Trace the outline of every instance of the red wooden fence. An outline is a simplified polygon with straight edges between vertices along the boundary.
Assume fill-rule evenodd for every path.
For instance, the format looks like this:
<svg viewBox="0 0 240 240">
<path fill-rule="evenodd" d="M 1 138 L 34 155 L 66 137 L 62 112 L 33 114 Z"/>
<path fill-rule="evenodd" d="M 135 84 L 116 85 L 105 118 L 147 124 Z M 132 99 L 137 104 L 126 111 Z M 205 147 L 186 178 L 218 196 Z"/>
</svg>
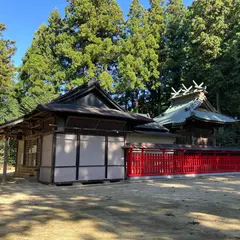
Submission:
<svg viewBox="0 0 240 240">
<path fill-rule="evenodd" d="M 189 174 L 197 174 L 212 173 L 235 172 L 240 172 L 240 152 L 236 152 L 211 151 L 181 150 L 152 150 L 148 149 L 137 150 L 130 148 L 126 149 L 127 153 L 127 177 L 154 176 L 168 175 Z"/>
</svg>

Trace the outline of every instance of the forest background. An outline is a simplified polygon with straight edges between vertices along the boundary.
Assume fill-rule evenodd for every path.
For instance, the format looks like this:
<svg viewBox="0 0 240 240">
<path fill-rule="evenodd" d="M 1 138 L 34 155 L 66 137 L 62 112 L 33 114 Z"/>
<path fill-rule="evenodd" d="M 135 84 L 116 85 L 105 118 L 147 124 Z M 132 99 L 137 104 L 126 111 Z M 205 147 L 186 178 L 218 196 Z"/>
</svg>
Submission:
<svg viewBox="0 0 240 240">
<path fill-rule="evenodd" d="M 43 104 L 60 95 L 84 83 L 93 78 L 100 80 L 102 87 L 111 94 L 114 99 L 130 112 L 148 113 L 154 117 L 165 111 L 169 105 L 171 87 L 178 89 L 183 82 L 186 86 L 191 86 L 194 79 L 199 85 L 202 81 L 208 88 L 208 98 L 219 112 L 239 118 L 240 112 L 240 0 L 195 0 L 187 8 L 181 0 L 170 0 L 166 2 L 159 0 L 149 0 L 149 8 L 144 8 L 138 0 L 132 0 L 127 17 L 124 18 L 123 11 L 115 0 L 68 0 L 64 18 L 56 8 L 51 13 L 46 24 L 41 25 L 34 35 L 31 45 L 22 59 L 22 64 L 18 67 L 14 67 L 13 58 L 16 49 L 14 40 L 4 38 L 5 23 L 0 23 L 0 123 L 25 115 L 39 104 Z M 218 129 L 217 138 L 218 145 L 233 146 L 240 146 L 240 130 L 237 126 Z"/>
</svg>

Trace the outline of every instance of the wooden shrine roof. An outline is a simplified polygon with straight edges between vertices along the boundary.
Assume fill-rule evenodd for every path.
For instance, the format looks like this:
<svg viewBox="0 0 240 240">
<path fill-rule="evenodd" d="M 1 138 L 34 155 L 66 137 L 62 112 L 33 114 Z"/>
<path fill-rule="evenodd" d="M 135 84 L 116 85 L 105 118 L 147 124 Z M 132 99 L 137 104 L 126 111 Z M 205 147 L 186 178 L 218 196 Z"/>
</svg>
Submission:
<svg viewBox="0 0 240 240">
<path fill-rule="evenodd" d="M 165 126 L 183 125 L 186 121 L 190 119 L 194 119 L 205 122 L 208 122 L 220 125 L 229 124 L 234 124 L 240 121 L 228 116 L 227 116 L 216 111 L 216 110 L 210 103 L 207 99 L 206 95 L 206 87 L 203 87 L 202 84 L 198 85 L 194 82 L 196 88 L 187 88 L 183 84 L 183 88 L 178 91 L 174 90 L 173 94 L 172 92 L 171 104 L 167 110 L 162 114 L 153 119 L 156 121 L 156 122 Z"/>
</svg>

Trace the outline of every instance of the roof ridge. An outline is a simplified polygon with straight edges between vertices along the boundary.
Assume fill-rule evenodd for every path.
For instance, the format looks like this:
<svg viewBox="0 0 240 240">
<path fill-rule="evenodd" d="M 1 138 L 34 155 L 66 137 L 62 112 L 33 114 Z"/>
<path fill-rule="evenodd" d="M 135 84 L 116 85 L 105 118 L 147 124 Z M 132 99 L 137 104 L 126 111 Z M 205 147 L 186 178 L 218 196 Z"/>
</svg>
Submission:
<svg viewBox="0 0 240 240">
<path fill-rule="evenodd" d="M 115 106 L 115 108 L 121 111 L 126 112 L 126 110 L 119 105 L 104 89 L 100 86 L 100 82 L 95 79 L 90 79 L 88 82 L 83 84 L 58 97 L 54 99 L 50 102 L 47 104 L 60 103 L 65 100 L 68 100 L 69 97 L 71 97 L 75 96 L 79 94 L 84 94 L 95 89 L 99 92 L 98 93 L 108 100 L 112 106 Z"/>
<path fill-rule="evenodd" d="M 193 102 L 190 106 L 188 110 L 190 110 L 190 112 L 194 112 L 192 111 L 196 110 L 197 107 L 201 106 L 204 101 L 206 97 L 205 95 L 201 96 L 200 95 L 194 100 L 193 101 Z"/>
</svg>

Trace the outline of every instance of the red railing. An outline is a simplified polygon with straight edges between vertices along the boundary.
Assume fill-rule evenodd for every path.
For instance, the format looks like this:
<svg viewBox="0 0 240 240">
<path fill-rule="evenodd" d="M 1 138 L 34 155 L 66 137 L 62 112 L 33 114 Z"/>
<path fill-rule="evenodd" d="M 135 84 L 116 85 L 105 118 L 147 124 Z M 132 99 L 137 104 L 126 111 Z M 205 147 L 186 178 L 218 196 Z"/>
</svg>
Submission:
<svg viewBox="0 0 240 240">
<path fill-rule="evenodd" d="M 212 173 L 235 172 L 240 172 L 240 152 L 225 152 L 216 150 L 216 151 L 173 150 L 148 150 L 144 149 L 140 150 L 130 148 L 126 150 L 127 152 L 127 177 L 152 176 L 170 175 L 187 174 L 197 174 Z"/>
</svg>

